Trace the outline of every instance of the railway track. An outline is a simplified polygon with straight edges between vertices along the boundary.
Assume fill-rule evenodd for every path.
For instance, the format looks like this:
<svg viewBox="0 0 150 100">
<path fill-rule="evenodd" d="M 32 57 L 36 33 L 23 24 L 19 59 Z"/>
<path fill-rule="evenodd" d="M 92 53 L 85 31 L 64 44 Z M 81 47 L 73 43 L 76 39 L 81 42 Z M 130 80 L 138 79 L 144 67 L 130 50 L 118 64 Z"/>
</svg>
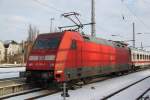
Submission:
<svg viewBox="0 0 150 100">
<path fill-rule="evenodd" d="M 52 89 L 43 89 L 39 88 L 41 89 L 37 89 L 33 90 L 35 89 L 28 90 L 24 92 L 23 91 L 21 92 L 10 95 L 3 97 L 0 98 L 0 99 L 4 99 L 19 98 L 24 97 L 25 100 L 31 100 L 41 98 L 46 96 L 51 95 L 55 93 L 60 92 L 60 90 Z M 111 94 L 106 97 L 105 97 L 101 100 L 105 100 L 122 91 L 136 84 L 137 84 L 142 81 L 150 77 L 150 76 L 147 77 L 142 79 L 126 87 L 123 87 L 125 88 L 119 90 L 114 93 Z M 117 76 L 111 75 L 113 76 L 109 76 L 105 77 L 107 76 L 99 78 L 93 80 L 86 84 L 90 84 L 98 82 L 104 81 L 108 79 L 111 79 Z M 134 72 L 130 72 L 130 73 L 123 74 L 126 75 L 133 73 Z M 143 70 L 137 70 L 139 71 L 135 71 L 138 72 Z M 31 95 L 31 94 L 35 94 L 36 95 Z"/>
<path fill-rule="evenodd" d="M 10 98 L 17 97 L 18 96 L 27 94 L 35 92 L 42 91 L 44 89 L 40 88 L 34 88 L 36 89 L 31 89 L 24 91 L 12 94 L 5 96 L 0 97 L 0 100 L 9 99 Z"/>
<path fill-rule="evenodd" d="M 147 96 L 146 93 L 148 93 L 150 90 L 150 88 L 149 88 L 145 91 L 138 97 L 137 98 L 136 100 L 150 100 L 150 96 Z"/>
<path fill-rule="evenodd" d="M 33 87 L 33 84 L 26 84 L 25 82 L 25 78 L 16 78 L 18 79 L 13 78 L 11 79 L 4 79 L 0 80 L 0 100 L 7 99 L 15 98 L 19 98 L 20 96 L 21 100 L 23 96 L 24 99 L 31 100 L 37 98 L 39 98 L 49 95 L 53 94 L 61 90 L 52 89 L 38 88 L 37 89 L 34 85 Z M 32 96 L 31 95 L 31 94 L 36 94 Z M 37 94 L 39 95 L 36 95 Z"/>
<path fill-rule="evenodd" d="M 107 75 L 102 77 L 96 78 L 91 81 L 90 81 L 86 84 L 85 85 L 94 83 L 103 81 L 117 77 L 128 75 L 134 73 L 142 71 L 148 69 L 150 69 L 150 68 L 142 68 L 144 69 L 140 69 L 135 71 L 131 71 L 126 73 L 115 75 Z"/>
<path fill-rule="evenodd" d="M 33 100 L 44 97 L 50 95 L 54 94 L 58 92 L 60 92 L 60 90 L 54 90 L 56 89 L 52 90 L 49 90 L 47 93 L 36 96 L 34 96 L 30 98 L 26 98 L 25 100 Z"/>
<path fill-rule="evenodd" d="M 12 78 L 10 79 L 4 79 L 0 80 L 0 96 L 2 96 L 13 93 L 25 90 L 29 88 L 27 84 L 25 82 L 25 78 Z"/>
<path fill-rule="evenodd" d="M 131 87 L 149 78 L 150 78 L 150 76 L 148 76 L 146 77 L 141 79 L 127 86 L 122 88 L 115 92 L 108 95 L 101 99 L 102 100 L 106 100 L 120 93 L 125 90 L 126 90 Z M 140 95 L 139 99 L 141 97 Z M 139 100 L 138 98 L 137 100 Z M 143 92 L 143 94 L 144 94 L 144 93 Z"/>
<path fill-rule="evenodd" d="M 51 95 L 60 91 L 61 90 L 51 89 L 37 88 L 33 89 L 30 90 L 24 91 L 17 93 L 13 94 L 3 97 L 0 98 L 0 100 L 13 100 L 11 99 L 16 100 L 20 100 L 18 99 L 27 100 L 32 100 L 44 97 L 50 95 Z"/>
<path fill-rule="evenodd" d="M 42 95 L 37 96 L 26 99 L 24 100 L 30 100 L 39 99 L 46 96 L 51 95 L 55 93 L 59 92 L 61 91 L 56 90 L 53 90 L 49 91 L 49 92 Z M 117 76 L 109 76 L 105 77 L 107 76 L 99 78 L 98 78 L 86 84 L 86 85 L 94 83 L 103 81 L 114 78 L 115 77 Z M 131 86 L 135 84 L 137 84 L 142 81 L 150 77 L 149 75 L 148 77 L 146 77 L 131 85 Z M 127 75 L 132 73 L 134 72 L 131 72 L 129 73 L 124 74 Z M 138 72 L 142 70 L 137 70 L 139 71 L 135 71 Z M 130 87 L 129 85 L 128 89 Z M 105 99 L 106 98 L 102 99 L 105 100 Z M 82 87 L 82 86 L 81 85 L 81 87 Z M 92 88 L 92 87 L 91 86 L 91 88 Z M 126 88 L 127 88 L 127 87 L 126 86 Z M 121 92 L 121 91 L 120 90 L 120 92 Z"/>
</svg>

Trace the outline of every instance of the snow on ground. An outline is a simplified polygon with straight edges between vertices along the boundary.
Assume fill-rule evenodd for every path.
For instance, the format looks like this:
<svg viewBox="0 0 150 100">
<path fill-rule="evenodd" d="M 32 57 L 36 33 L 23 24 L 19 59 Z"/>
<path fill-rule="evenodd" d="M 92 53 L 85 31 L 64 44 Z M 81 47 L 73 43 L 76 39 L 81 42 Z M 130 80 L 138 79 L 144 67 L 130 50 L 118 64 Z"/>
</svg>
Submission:
<svg viewBox="0 0 150 100">
<path fill-rule="evenodd" d="M 110 100 L 126 100 L 126 98 L 121 98 L 124 97 L 128 97 L 128 100 L 136 100 L 137 98 L 138 97 L 143 93 L 149 88 L 150 88 L 150 78 L 147 79 L 133 86 L 126 90 L 125 90 L 118 94 L 109 99 Z"/>
<path fill-rule="evenodd" d="M 0 79 L 4 79 L 9 78 L 19 77 L 19 72 L 13 72 L 15 73 L 10 73 L 0 74 Z"/>
<path fill-rule="evenodd" d="M 149 97 L 149 99 L 147 99 L 147 100 L 150 100 L 150 91 L 148 91 L 147 93 L 143 95 L 143 97 L 142 97 L 143 99 L 142 100 L 144 100 L 144 98 Z M 146 100 L 146 99 L 145 100 Z"/>
<path fill-rule="evenodd" d="M 139 80 L 148 76 L 150 76 L 150 68 L 149 70 L 138 72 L 131 74 L 115 78 L 106 80 L 107 81 L 98 82 L 100 83 L 95 83 L 84 86 L 80 89 L 74 90 L 69 90 L 69 95 L 71 96 L 66 99 L 67 100 L 99 100 L 108 95 L 115 92 L 116 91 L 133 83 Z M 133 87 L 128 90 L 126 93 L 126 91 L 122 92 L 125 94 L 120 95 L 120 98 L 118 95 L 118 99 L 117 99 L 110 98 L 113 100 L 133 100 L 136 98 L 133 95 L 138 91 L 140 91 L 136 94 L 140 94 L 146 88 L 150 87 L 150 78 L 146 80 L 137 85 L 137 87 Z M 61 92 L 53 95 L 48 96 L 38 99 L 41 100 L 63 100 L 63 98 L 61 96 Z M 94 87 L 94 89 L 92 88 L 90 87 Z M 115 97 L 117 98 L 117 96 Z"/>
<path fill-rule="evenodd" d="M 5 67 L 3 68 L 8 67 L 23 67 L 27 64 L 0 64 L 0 67 Z"/>
<path fill-rule="evenodd" d="M 18 72 L 25 71 L 25 67 L 17 67 L 13 68 L 0 68 L 0 75 L 1 73 L 12 72 Z"/>
<path fill-rule="evenodd" d="M 13 68 L 0 68 L 0 79 L 11 78 L 15 77 L 19 77 L 19 72 L 24 72 L 25 71 L 25 67 L 17 67 Z"/>
</svg>

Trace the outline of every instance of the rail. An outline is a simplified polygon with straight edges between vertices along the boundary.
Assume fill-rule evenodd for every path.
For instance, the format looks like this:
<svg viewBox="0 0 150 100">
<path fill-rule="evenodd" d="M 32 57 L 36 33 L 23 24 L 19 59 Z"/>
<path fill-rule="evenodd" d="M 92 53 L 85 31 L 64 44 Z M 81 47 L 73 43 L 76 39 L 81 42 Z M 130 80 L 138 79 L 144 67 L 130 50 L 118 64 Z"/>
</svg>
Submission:
<svg viewBox="0 0 150 100">
<path fill-rule="evenodd" d="M 38 96 L 35 96 L 30 98 L 24 99 L 27 100 L 33 100 L 44 97 L 50 95 L 54 94 L 61 91 L 55 89 L 53 90 L 49 90 L 49 92 Z"/>
<path fill-rule="evenodd" d="M 150 91 L 150 88 L 149 88 L 139 96 L 136 100 L 150 100 L 150 97 L 148 96 L 144 96 L 146 93 Z"/>
<path fill-rule="evenodd" d="M 108 95 L 109 96 L 106 96 L 100 100 L 106 100 L 121 92 L 129 88 L 130 87 L 139 83 L 146 79 L 150 78 L 150 76 L 147 76 L 147 77 L 140 79 L 140 80 L 133 83 L 121 89 L 120 89 L 117 91 Z"/>
</svg>

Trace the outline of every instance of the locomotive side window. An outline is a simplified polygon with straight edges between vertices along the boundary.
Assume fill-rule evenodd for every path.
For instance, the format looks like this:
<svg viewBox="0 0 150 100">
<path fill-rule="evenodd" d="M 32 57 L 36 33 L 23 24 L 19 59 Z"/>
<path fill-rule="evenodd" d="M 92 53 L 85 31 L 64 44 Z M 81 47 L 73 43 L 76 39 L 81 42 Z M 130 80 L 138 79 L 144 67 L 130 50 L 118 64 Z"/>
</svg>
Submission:
<svg viewBox="0 0 150 100">
<path fill-rule="evenodd" d="M 72 40 L 71 47 L 71 49 L 76 49 L 77 47 L 76 40 Z"/>
</svg>

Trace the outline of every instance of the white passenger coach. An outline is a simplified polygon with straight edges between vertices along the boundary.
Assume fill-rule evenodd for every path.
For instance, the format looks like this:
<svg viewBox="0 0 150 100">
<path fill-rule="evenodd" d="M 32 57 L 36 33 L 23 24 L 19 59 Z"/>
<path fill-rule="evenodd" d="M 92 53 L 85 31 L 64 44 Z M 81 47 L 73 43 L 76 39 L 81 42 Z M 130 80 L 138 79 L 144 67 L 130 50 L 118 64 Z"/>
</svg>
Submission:
<svg viewBox="0 0 150 100">
<path fill-rule="evenodd" d="M 138 68 L 148 67 L 150 64 L 150 52 L 148 51 L 143 50 L 134 48 L 129 49 L 131 50 L 131 62 L 133 66 L 133 67 Z"/>
</svg>

